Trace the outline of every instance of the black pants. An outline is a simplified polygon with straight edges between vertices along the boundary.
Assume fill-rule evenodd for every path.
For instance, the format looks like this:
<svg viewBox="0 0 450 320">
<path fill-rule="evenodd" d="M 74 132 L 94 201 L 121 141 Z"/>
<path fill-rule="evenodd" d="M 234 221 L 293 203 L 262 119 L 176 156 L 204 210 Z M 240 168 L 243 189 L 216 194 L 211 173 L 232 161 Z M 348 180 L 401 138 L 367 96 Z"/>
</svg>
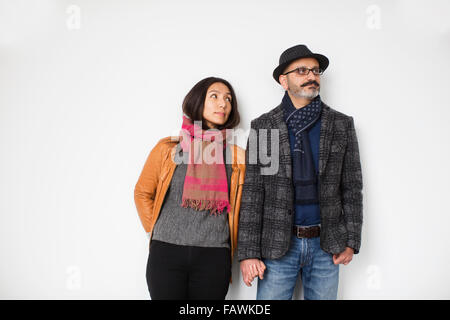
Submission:
<svg viewBox="0 0 450 320">
<path fill-rule="evenodd" d="M 228 290 L 231 273 L 231 262 L 230 249 L 226 248 L 219 248 L 184 246 L 178 245 L 152 240 L 150 246 L 150 250 L 147 265 L 146 277 L 150 295 L 153 300 L 174 300 L 185 299 L 204 300 L 209 299 L 220 300 L 224 300 Z"/>
</svg>

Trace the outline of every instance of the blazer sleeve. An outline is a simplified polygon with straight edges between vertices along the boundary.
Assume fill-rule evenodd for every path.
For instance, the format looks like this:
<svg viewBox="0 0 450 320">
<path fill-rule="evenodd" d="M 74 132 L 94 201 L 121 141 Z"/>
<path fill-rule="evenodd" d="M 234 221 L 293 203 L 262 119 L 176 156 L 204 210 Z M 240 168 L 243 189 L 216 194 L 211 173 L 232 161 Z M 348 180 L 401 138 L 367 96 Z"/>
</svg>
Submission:
<svg viewBox="0 0 450 320">
<path fill-rule="evenodd" d="M 239 221 L 237 256 L 238 262 L 250 258 L 261 258 L 261 238 L 262 222 L 264 199 L 264 188 L 257 148 L 259 146 L 256 122 L 254 119 L 251 123 L 251 128 L 249 137 L 247 143 L 245 157 L 245 167 L 246 165 L 245 178 L 242 193 Z"/>
<path fill-rule="evenodd" d="M 161 145 L 159 142 L 151 151 L 144 165 L 143 169 L 135 186 L 134 191 L 134 199 L 140 220 L 146 232 L 150 232 L 154 202 L 160 175 L 162 162 Z"/>
<path fill-rule="evenodd" d="M 359 253 L 361 241 L 361 236 L 363 216 L 363 198 L 362 191 L 363 185 L 362 178 L 362 174 L 358 143 L 353 119 L 351 116 L 350 119 L 348 129 L 348 140 L 344 156 L 341 183 L 342 207 L 347 230 L 347 246 L 353 248 L 355 253 Z"/>
</svg>

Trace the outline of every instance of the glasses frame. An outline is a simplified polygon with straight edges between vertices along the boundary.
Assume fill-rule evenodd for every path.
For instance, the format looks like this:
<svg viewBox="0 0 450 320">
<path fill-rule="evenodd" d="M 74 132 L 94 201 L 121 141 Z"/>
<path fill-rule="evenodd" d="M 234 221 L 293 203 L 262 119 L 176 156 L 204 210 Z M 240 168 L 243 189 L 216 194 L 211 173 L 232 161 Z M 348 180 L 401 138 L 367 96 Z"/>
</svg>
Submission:
<svg viewBox="0 0 450 320">
<path fill-rule="evenodd" d="M 316 76 L 322 75 L 324 71 L 324 70 L 320 68 L 311 68 L 303 67 L 300 67 L 296 68 L 283 74 L 284 75 L 288 75 L 290 73 L 297 71 L 298 74 L 302 76 L 307 76 L 311 71 Z M 302 74 L 300 73 L 300 69 L 305 69 L 309 71 L 305 74 Z M 319 73 L 316 74 L 313 70 L 319 70 Z"/>
</svg>

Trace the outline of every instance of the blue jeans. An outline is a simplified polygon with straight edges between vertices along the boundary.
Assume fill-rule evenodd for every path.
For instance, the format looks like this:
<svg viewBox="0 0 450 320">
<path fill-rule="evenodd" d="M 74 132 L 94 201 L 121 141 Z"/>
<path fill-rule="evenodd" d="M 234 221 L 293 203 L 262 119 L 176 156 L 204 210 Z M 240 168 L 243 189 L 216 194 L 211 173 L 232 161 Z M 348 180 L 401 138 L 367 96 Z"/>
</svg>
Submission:
<svg viewBox="0 0 450 320">
<path fill-rule="evenodd" d="M 291 300 L 292 298 L 298 276 L 300 273 L 302 281 L 305 300 L 335 300 L 337 297 L 337 293 L 339 277 L 339 265 L 334 265 L 331 254 L 327 253 L 320 248 L 320 237 L 310 238 L 298 238 L 293 235 L 291 240 L 291 244 L 287 253 L 279 259 L 262 259 L 266 266 L 263 280 L 258 279 L 257 300 Z"/>
</svg>

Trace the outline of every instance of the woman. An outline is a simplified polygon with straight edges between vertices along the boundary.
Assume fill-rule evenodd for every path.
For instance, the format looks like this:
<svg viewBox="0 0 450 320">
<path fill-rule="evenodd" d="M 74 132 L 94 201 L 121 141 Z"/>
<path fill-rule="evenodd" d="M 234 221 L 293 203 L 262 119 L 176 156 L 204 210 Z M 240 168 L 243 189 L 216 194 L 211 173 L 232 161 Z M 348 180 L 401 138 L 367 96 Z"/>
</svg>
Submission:
<svg viewBox="0 0 450 320">
<path fill-rule="evenodd" d="M 240 120 L 235 93 L 231 85 L 223 79 L 211 77 L 202 80 L 195 85 L 186 96 L 183 103 L 183 122 L 180 137 L 169 137 L 161 139 L 150 153 L 134 190 L 136 207 L 145 231 L 151 233 L 150 249 L 147 266 L 147 285 L 152 299 L 225 299 L 231 277 L 231 263 L 237 240 L 237 227 L 239 210 L 245 171 L 245 152 L 242 148 L 226 143 L 226 130 L 236 127 Z"/>
</svg>

